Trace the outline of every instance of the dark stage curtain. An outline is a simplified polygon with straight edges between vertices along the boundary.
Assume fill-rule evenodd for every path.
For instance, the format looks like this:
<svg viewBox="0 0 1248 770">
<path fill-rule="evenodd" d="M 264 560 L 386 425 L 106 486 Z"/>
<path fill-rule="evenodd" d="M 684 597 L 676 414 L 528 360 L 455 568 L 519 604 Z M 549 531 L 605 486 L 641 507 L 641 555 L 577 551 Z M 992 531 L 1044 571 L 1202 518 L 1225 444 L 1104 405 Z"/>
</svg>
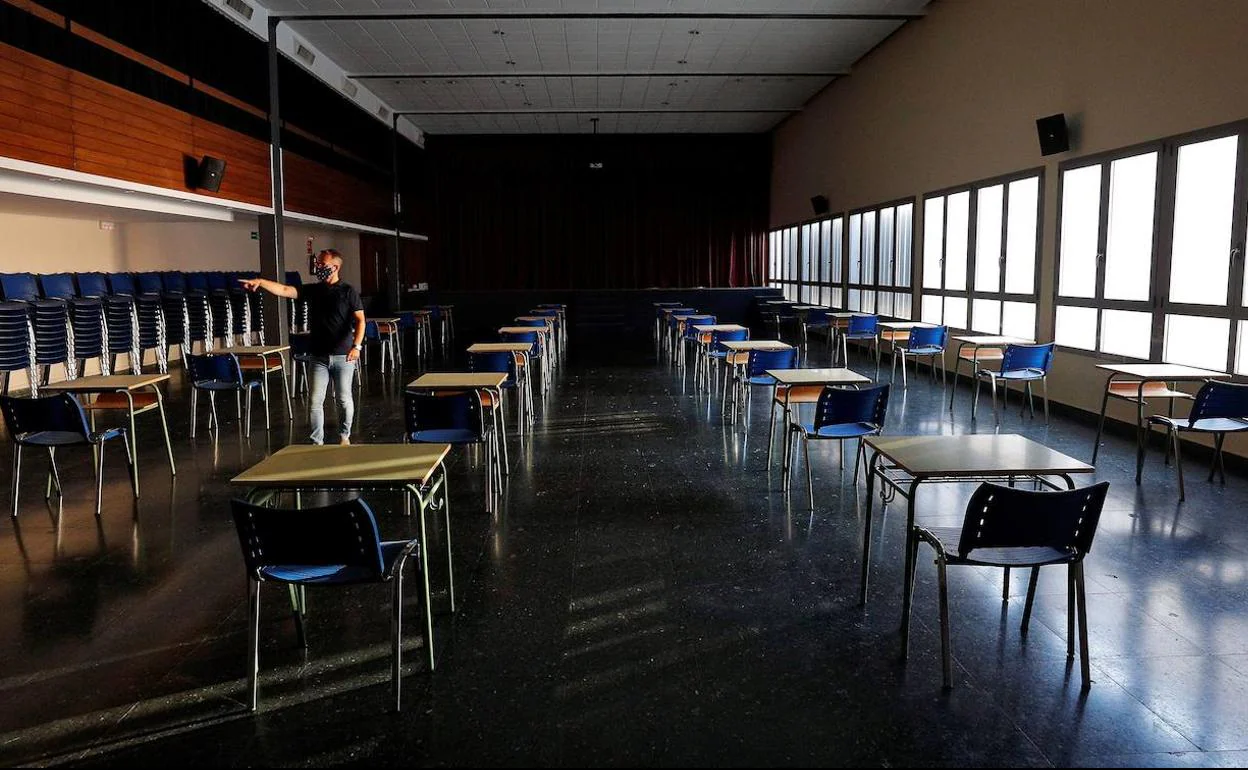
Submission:
<svg viewBox="0 0 1248 770">
<path fill-rule="evenodd" d="M 426 186 L 430 220 L 429 268 L 432 287 L 442 290 L 521 289 L 610 289 L 756 286 L 764 281 L 769 198 L 770 140 L 766 135 L 652 135 L 604 136 L 563 135 L 559 136 L 513 136 L 429 137 L 426 147 Z"/>
</svg>

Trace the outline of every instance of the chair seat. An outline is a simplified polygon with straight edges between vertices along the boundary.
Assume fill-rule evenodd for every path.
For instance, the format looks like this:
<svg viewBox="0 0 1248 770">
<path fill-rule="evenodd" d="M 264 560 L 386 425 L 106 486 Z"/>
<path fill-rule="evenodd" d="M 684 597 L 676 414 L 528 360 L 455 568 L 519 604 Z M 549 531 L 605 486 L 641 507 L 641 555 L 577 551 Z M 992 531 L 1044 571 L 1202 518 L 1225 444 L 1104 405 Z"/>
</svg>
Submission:
<svg viewBox="0 0 1248 770">
<path fill-rule="evenodd" d="M 29 445 L 51 447 L 81 445 L 92 443 L 99 443 L 120 436 L 123 432 L 121 428 L 114 428 L 91 434 L 85 441 L 81 434 L 69 431 L 38 431 L 17 436 L 17 442 L 24 445 Z"/>
<path fill-rule="evenodd" d="M 374 571 L 358 566 L 334 565 L 276 565 L 262 568 L 259 571 L 263 579 L 286 583 L 293 583 L 309 585 L 337 585 L 370 582 L 375 582 L 378 578 Z"/>
<path fill-rule="evenodd" d="M 261 387 L 261 383 L 257 380 L 247 380 L 241 383 L 229 381 L 215 380 L 209 380 L 195 383 L 194 387 L 198 389 L 217 391 L 225 391 L 255 388 Z"/>
<path fill-rule="evenodd" d="M 805 422 L 796 424 L 806 436 L 817 438 L 854 438 L 872 434 L 879 430 L 876 426 L 869 423 L 847 423 L 826 425 L 822 426 L 816 431 L 812 422 Z"/>
<path fill-rule="evenodd" d="M 775 378 L 769 375 L 764 374 L 762 375 L 756 375 L 747 378 L 748 383 L 752 385 L 771 385 L 776 383 Z"/>
<path fill-rule="evenodd" d="M 862 339 L 865 340 L 874 340 L 878 336 L 874 333 L 852 333 L 846 332 L 841 335 L 843 339 L 854 340 Z"/>
<path fill-rule="evenodd" d="M 481 440 L 477 433 L 468 429 L 449 428 L 445 429 L 434 429 L 415 431 L 410 434 L 411 441 L 419 443 L 445 443 L 454 444 L 477 443 Z"/>
<path fill-rule="evenodd" d="M 1149 418 L 1150 424 L 1162 424 L 1179 431 L 1218 433 L 1235 432 L 1248 430 L 1248 420 L 1233 418 L 1209 418 L 1199 419 L 1190 425 L 1187 418 L 1154 415 Z"/>
<path fill-rule="evenodd" d="M 992 376 L 998 379 L 1013 380 L 1017 381 L 1032 380 L 1044 378 L 1046 374 L 1043 370 L 1035 369 L 1020 369 L 1001 372 L 990 370 L 980 370 L 979 374 Z"/>
<path fill-rule="evenodd" d="M 1064 550 L 1041 546 L 998 548 L 976 548 L 969 557 L 962 557 L 957 554 L 962 532 L 962 527 L 918 527 L 917 532 L 920 537 L 937 546 L 946 556 L 946 563 L 951 564 L 1004 567 L 1016 567 L 1039 566 L 1071 562 L 1075 555 Z"/>
<path fill-rule="evenodd" d="M 903 353 L 913 355 L 934 355 L 944 353 L 944 348 L 937 346 L 918 346 L 914 348 L 899 347 L 898 349 Z"/>
</svg>

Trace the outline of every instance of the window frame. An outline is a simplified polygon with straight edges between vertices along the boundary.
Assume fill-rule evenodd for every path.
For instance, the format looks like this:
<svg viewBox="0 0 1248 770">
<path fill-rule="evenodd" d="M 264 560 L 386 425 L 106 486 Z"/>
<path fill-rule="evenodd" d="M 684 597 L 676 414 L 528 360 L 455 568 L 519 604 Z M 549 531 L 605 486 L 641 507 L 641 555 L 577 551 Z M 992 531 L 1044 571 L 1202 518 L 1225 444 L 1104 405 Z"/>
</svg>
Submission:
<svg viewBox="0 0 1248 770">
<path fill-rule="evenodd" d="M 844 267 L 842 271 L 843 285 L 843 306 L 849 308 L 849 291 L 859 291 L 859 309 L 869 291 L 871 295 L 871 310 L 862 312 L 878 313 L 880 292 L 885 292 L 894 296 L 894 303 L 886 317 L 903 317 L 896 315 L 895 295 L 909 293 L 911 310 L 908 317 L 913 319 L 915 312 L 915 287 L 922 280 L 918 268 L 920 263 L 916 256 L 916 247 L 918 243 L 918 196 L 909 196 L 850 210 L 844 216 L 843 235 L 845 242 L 843 250 Z M 871 261 L 871 279 L 869 283 L 861 281 L 866 257 L 862 252 L 862 246 L 866 239 L 866 231 L 860 227 L 859 257 L 861 262 L 858 273 L 859 282 L 850 283 L 851 225 L 852 218 L 858 216 L 860 223 L 868 212 L 874 214 Z M 910 257 L 908 284 L 903 286 L 898 283 L 898 269 L 897 248 L 898 244 L 897 209 L 907 205 L 911 206 L 909 243 Z M 892 283 L 880 284 L 880 250 L 882 227 L 882 211 L 892 209 Z"/>
</svg>

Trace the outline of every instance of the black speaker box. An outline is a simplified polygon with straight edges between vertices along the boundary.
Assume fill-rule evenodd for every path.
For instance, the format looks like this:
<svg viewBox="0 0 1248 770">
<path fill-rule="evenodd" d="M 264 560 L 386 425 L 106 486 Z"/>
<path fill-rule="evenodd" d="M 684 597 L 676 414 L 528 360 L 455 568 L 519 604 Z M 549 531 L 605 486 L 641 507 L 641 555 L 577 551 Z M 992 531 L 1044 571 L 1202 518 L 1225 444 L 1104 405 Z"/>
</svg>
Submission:
<svg viewBox="0 0 1248 770">
<path fill-rule="evenodd" d="M 828 214 L 830 210 L 829 205 L 829 199 L 823 195 L 815 195 L 810 198 L 813 211 L 815 215 L 823 215 Z"/>
<path fill-rule="evenodd" d="M 224 160 L 210 156 L 204 156 L 199 165 L 197 181 L 195 187 L 217 193 L 222 182 L 226 165 Z"/>
<path fill-rule="evenodd" d="M 1042 155 L 1050 155 L 1065 152 L 1070 149 L 1068 132 L 1064 114 L 1061 113 L 1040 118 L 1036 121 L 1039 140 Z"/>
</svg>

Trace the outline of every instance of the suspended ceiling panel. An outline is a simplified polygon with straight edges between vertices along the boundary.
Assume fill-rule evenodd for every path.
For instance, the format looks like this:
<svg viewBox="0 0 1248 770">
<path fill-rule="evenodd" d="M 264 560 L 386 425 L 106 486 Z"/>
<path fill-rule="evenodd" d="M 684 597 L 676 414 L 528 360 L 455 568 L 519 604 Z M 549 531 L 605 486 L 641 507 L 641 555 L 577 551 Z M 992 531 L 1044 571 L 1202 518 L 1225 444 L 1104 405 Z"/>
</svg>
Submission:
<svg viewBox="0 0 1248 770">
<path fill-rule="evenodd" d="M 516 0 L 264 0 L 258 4 L 286 21 L 296 37 L 308 42 L 427 133 L 668 133 L 765 132 L 801 108 L 833 79 L 849 75 L 855 62 L 908 20 L 920 16 L 928 0 Z"/>
</svg>

